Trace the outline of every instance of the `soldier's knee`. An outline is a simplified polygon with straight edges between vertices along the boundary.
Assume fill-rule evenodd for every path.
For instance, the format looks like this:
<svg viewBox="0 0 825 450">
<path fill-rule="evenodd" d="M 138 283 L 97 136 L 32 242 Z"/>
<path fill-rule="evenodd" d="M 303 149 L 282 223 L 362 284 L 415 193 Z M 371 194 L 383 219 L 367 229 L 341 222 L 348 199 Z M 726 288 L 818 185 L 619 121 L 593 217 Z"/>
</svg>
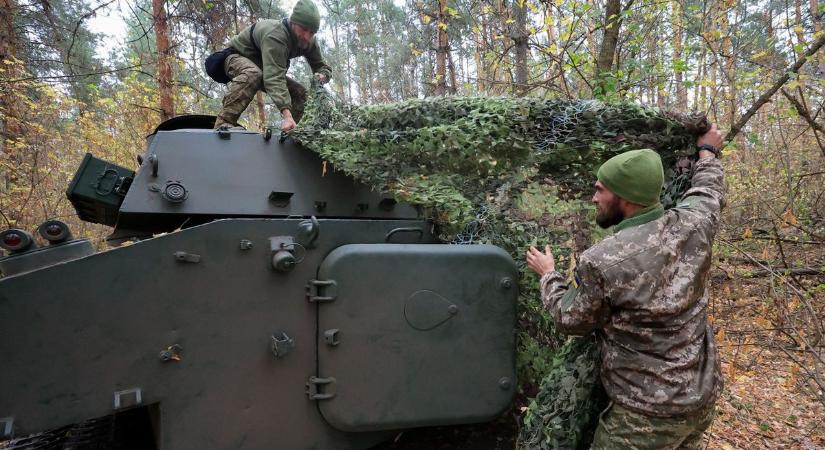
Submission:
<svg viewBox="0 0 825 450">
<path fill-rule="evenodd" d="M 252 65 L 245 68 L 242 73 L 246 76 L 246 84 L 254 85 L 258 85 L 262 83 L 263 75 L 262 70 L 256 66 Z"/>
</svg>

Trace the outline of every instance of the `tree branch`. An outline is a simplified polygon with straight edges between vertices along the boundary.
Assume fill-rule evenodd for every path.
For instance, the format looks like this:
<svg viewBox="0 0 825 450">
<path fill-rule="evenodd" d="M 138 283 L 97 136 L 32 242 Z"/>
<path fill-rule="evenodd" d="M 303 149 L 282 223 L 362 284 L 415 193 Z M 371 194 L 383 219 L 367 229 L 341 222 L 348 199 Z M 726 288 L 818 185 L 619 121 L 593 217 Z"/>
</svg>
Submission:
<svg viewBox="0 0 825 450">
<path fill-rule="evenodd" d="M 809 125 L 813 130 L 814 134 L 823 156 L 825 156 L 825 148 L 818 136 L 817 131 L 825 133 L 825 127 L 815 121 L 812 117 L 808 109 L 795 97 L 782 88 L 781 91 L 784 96 L 791 102 L 799 115 L 804 118 Z"/>
<path fill-rule="evenodd" d="M 815 41 L 811 45 L 805 53 L 792 65 L 785 71 L 784 75 L 777 80 L 768 90 L 764 92 L 748 110 L 731 129 L 724 138 L 724 142 L 730 142 L 741 130 L 745 125 L 765 103 L 767 103 L 771 98 L 790 78 L 791 74 L 796 74 L 808 59 L 820 49 L 825 43 L 825 33 Z"/>
</svg>

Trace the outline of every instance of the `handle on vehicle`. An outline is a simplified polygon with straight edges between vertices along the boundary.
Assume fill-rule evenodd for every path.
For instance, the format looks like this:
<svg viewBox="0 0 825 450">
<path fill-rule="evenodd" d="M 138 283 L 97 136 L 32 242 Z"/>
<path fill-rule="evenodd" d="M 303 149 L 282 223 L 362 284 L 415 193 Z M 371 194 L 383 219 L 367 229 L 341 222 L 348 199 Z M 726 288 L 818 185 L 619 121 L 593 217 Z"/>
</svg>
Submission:
<svg viewBox="0 0 825 450">
<path fill-rule="evenodd" d="M 385 238 L 385 242 L 390 242 L 391 237 L 395 234 L 402 233 L 418 233 L 418 237 L 419 241 L 423 239 L 424 234 L 424 230 L 419 227 L 400 227 L 391 230 L 386 234 Z"/>
</svg>

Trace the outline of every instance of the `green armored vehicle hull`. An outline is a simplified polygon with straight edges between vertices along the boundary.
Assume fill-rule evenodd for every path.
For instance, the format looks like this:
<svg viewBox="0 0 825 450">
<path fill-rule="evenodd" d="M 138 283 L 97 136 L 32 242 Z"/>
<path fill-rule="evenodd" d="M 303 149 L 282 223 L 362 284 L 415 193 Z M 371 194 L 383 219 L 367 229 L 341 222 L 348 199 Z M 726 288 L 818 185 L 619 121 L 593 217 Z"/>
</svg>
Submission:
<svg viewBox="0 0 825 450">
<path fill-rule="evenodd" d="M 82 219 L 114 226 L 112 241 L 132 240 L 131 244 L 96 254 L 87 240 L 73 240 L 61 222 L 45 223 L 38 231 L 51 244 L 37 249 L 25 230 L 6 230 L 0 238 L 9 255 L 0 260 L 0 349 L 0 439 L 10 448 L 49 448 L 46 441 L 60 438 L 43 430 L 87 430 L 140 412 L 146 423 L 142 438 L 129 437 L 134 446 L 164 449 L 366 449 L 406 428 L 488 421 L 509 407 L 515 391 L 515 325 L 518 270 L 509 255 L 498 247 L 483 245 L 443 245 L 415 208 L 381 196 L 330 167 L 309 151 L 256 133 L 207 131 L 209 118 L 186 117 L 164 124 L 150 137 L 138 173 L 87 157 L 68 192 Z M 66 439 L 100 439 L 76 433 Z"/>
</svg>

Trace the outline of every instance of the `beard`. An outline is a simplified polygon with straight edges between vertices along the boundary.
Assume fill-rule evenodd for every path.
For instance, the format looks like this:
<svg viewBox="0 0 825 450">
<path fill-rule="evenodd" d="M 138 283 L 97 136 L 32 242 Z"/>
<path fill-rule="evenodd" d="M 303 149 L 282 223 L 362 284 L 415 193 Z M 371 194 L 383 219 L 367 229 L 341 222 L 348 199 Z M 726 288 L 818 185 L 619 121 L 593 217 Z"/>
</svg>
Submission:
<svg viewBox="0 0 825 450">
<path fill-rule="evenodd" d="M 299 49 L 303 50 L 307 50 L 310 46 L 310 41 L 305 41 L 299 38 L 297 40 L 297 45 Z"/>
<path fill-rule="evenodd" d="M 615 197 L 613 201 L 606 205 L 603 210 L 597 208 L 597 213 L 596 222 L 599 227 L 605 229 L 617 224 L 624 220 L 624 215 L 619 206 L 619 198 Z"/>
</svg>

